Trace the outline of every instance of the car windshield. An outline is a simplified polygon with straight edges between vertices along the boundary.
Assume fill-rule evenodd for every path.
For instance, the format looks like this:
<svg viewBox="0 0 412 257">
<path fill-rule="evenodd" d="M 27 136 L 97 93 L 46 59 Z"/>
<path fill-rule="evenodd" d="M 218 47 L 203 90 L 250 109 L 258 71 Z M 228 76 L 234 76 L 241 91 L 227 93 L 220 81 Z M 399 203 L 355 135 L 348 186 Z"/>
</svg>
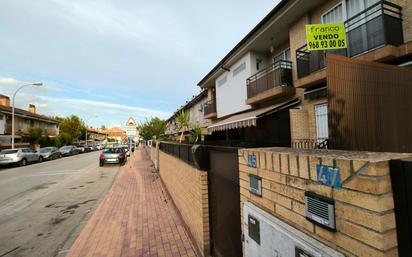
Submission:
<svg viewBox="0 0 412 257">
<path fill-rule="evenodd" d="M 0 152 L 2 154 L 13 154 L 18 152 L 18 150 L 4 150 Z"/>
<path fill-rule="evenodd" d="M 103 150 L 103 153 L 122 153 L 122 149 L 120 148 L 110 148 Z"/>
<path fill-rule="evenodd" d="M 71 146 L 65 146 L 61 147 L 62 150 L 66 150 L 71 149 Z"/>
<path fill-rule="evenodd" d="M 46 153 L 51 151 L 53 149 L 49 148 L 41 148 L 40 151 L 40 153 Z"/>
</svg>

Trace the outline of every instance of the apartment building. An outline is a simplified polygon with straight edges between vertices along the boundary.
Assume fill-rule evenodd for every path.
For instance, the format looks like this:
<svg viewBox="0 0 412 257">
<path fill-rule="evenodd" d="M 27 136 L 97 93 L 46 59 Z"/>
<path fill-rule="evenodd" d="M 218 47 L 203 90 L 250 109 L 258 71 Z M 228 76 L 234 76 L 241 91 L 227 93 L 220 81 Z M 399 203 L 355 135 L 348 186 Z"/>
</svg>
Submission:
<svg viewBox="0 0 412 257">
<path fill-rule="evenodd" d="M 197 95 L 192 97 L 191 101 L 188 101 L 180 108 L 169 118 L 167 119 L 166 124 L 167 122 L 165 134 L 172 137 L 178 137 L 180 132 L 176 123 L 176 119 L 182 110 L 183 111 L 188 112 L 189 116 L 189 120 L 190 126 L 186 129 L 185 133 L 189 132 L 191 128 L 194 124 L 198 125 L 203 128 L 205 133 L 207 132 L 205 128 L 210 125 L 210 121 L 205 118 L 204 111 L 207 104 L 207 90 L 203 90 Z"/>
<path fill-rule="evenodd" d="M 59 122 L 46 116 L 42 115 L 36 113 L 36 105 L 30 104 L 27 110 L 15 108 L 15 132 L 17 141 L 22 135 L 28 132 L 29 127 L 36 127 L 40 128 L 50 136 L 57 136 L 59 133 Z M 6 143 L 10 143 L 12 131 L 12 108 L 10 104 L 10 98 L 4 95 L 0 95 L 0 134 L 1 142 Z"/>
<path fill-rule="evenodd" d="M 205 118 L 210 119 L 212 123 L 207 130 L 212 134 L 206 138 L 211 141 L 224 141 L 234 146 L 241 142 L 245 145 L 260 146 L 290 146 L 298 148 L 327 148 L 355 150 L 392 151 L 412 151 L 412 142 L 406 143 L 402 139 L 412 128 L 409 121 L 405 124 L 401 123 L 402 118 L 393 119 L 394 114 L 398 116 L 412 108 L 406 99 L 410 99 L 412 93 L 407 85 L 411 75 L 412 47 L 412 5 L 405 0 L 382 1 L 374 0 L 283 0 L 216 65 L 197 85 L 208 91 L 208 102 L 205 107 Z M 344 22 L 347 39 L 347 49 L 321 51 L 307 51 L 305 25 L 310 24 Z M 372 141 L 378 141 L 388 133 L 390 140 L 377 144 Z M 382 75 L 388 85 L 384 86 L 376 79 Z M 381 123 L 390 122 L 391 126 L 374 129 Z M 388 90 L 392 95 L 386 98 Z"/>
</svg>

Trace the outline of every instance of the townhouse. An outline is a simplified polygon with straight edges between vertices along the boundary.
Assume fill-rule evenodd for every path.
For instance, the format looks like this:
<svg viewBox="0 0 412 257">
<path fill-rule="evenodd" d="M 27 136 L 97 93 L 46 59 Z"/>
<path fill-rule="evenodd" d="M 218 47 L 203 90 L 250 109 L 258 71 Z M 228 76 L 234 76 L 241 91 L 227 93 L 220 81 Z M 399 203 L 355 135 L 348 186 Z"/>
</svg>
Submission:
<svg viewBox="0 0 412 257">
<path fill-rule="evenodd" d="M 57 136 L 59 133 L 59 123 L 58 121 L 43 115 L 37 114 L 36 111 L 36 105 L 30 104 L 27 111 L 19 108 L 15 108 L 15 130 L 17 142 L 21 137 L 21 136 L 27 133 L 30 127 L 36 127 L 40 128 L 50 136 Z M 0 95 L 0 139 L 3 144 L 7 144 L 11 142 L 12 126 L 12 108 L 10 104 L 10 98 L 4 95 Z"/>
<path fill-rule="evenodd" d="M 254 146 L 284 146 L 298 148 L 328 148 L 354 150 L 392 151 L 412 151 L 412 142 L 407 140 L 407 134 L 412 128 L 411 123 L 405 113 L 412 111 L 412 106 L 409 102 L 412 92 L 408 84 L 411 78 L 412 52 L 412 5 L 406 0 L 381 1 L 373 0 L 282 0 L 273 10 L 228 53 L 197 85 L 207 91 L 208 102 L 205 106 L 204 117 L 211 120 L 212 124 L 208 128 L 207 141 L 224 142 L 229 145 Z M 347 40 L 347 49 L 320 51 L 308 51 L 306 44 L 305 25 L 310 24 L 344 22 Z M 379 124 L 391 124 L 386 126 Z"/>
<path fill-rule="evenodd" d="M 207 105 L 208 100 L 207 95 L 208 91 L 203 89 L 200 93 L 195 96 L 193 96 L 191 100 L 186 102 L 183 106 L 176 111 L 171 117 L 166 120 L 167 124 L 165 134 L 170 137 L 174 138 L 178 138 L 180 132 L 177 124 L 176 123 L 176 119 L 179 114 L 183 111 L 187 112 L 189 115 L 189 123 L 190 123 L 189 127 L 185 129 L 184 133 L 188 133 L 191 129 L 193 125 L 198 125 L 205 131 L 203 132 L 207 134 L 206 129 L 210 124 L 210 120 L 204 115 L 204 111 Z"/>
</svg>

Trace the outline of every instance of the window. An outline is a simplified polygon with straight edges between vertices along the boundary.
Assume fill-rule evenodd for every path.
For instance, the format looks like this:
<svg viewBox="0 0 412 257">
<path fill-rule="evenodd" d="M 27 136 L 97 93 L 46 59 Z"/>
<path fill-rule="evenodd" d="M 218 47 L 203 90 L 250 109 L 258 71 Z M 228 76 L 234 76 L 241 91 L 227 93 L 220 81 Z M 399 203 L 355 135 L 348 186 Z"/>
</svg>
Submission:
<svg viewBox="0 0 412 257">
<path fill-rule="evenodd" d="M 328 117 L 327 102 L 323 104 L 315 105 L 315 109 L 316 127 L 317 139 L 319 140 L 323 140 L 328 138 Z"/>
<path fill-rule="evenodd" d="M 379 2 L 379 0 L 345 0 L 340 3 L 329 10 L 322 15 L 322 23 L 332 23 L 343 22 L 347 20 L 356 15 L 367 8 Z M 370 11 L 373 12 L 373 10 Z"/>
<path fill-rule="evenodd" d="M 283 51 L 276 56 L 275 55 L 273 62 L 274 60 L 274 63 L 284 60 L 282 61 L 291 61 L 291 57 L 290 48 L 284 50 Z"/>
<path fill-rule="evenodd" d="M 233 76 L 236 76 L 237 75 L 246 69 L 246 64 L 244 61 L 243 63 L 238 66 L 238 67 L 233 70 Z"/>
<path fill-rule="evenodd" d="M 227 76 L 224 76 L 224 77 L 217 81 L 217 86 L 219 87 L 226 83 L 227 81 Z"/>
<path fill-rule="evenodd" d="M 256 59 L 256 70 L 260 70 L 262 67 L 262 61 L 263 63 L 262 59 Z"/>
</svg>

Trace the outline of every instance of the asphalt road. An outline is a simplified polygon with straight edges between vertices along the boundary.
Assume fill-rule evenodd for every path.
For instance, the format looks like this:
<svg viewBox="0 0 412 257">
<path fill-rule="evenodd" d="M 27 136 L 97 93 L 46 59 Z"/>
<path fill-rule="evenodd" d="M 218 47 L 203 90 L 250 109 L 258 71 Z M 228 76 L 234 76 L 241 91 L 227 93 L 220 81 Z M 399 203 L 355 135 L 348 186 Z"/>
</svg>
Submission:
<svg viewBox="0 0 412 257">
<path fill-rule="evenodd" d="M 110 188 L 119 169 L 118 165 L 99 167 L 98 162 L 99 151 L 85 154 L 68 157 L 53 161 L 34 164 L 28 166 L 5 169 L 0 169 L 0 257 L 7 257 L 11 256 L 18 257 L 41 257 L 64 256 L 66 251 L 71 245 L 92 212 L 106 192 Z"/>
</svg>

